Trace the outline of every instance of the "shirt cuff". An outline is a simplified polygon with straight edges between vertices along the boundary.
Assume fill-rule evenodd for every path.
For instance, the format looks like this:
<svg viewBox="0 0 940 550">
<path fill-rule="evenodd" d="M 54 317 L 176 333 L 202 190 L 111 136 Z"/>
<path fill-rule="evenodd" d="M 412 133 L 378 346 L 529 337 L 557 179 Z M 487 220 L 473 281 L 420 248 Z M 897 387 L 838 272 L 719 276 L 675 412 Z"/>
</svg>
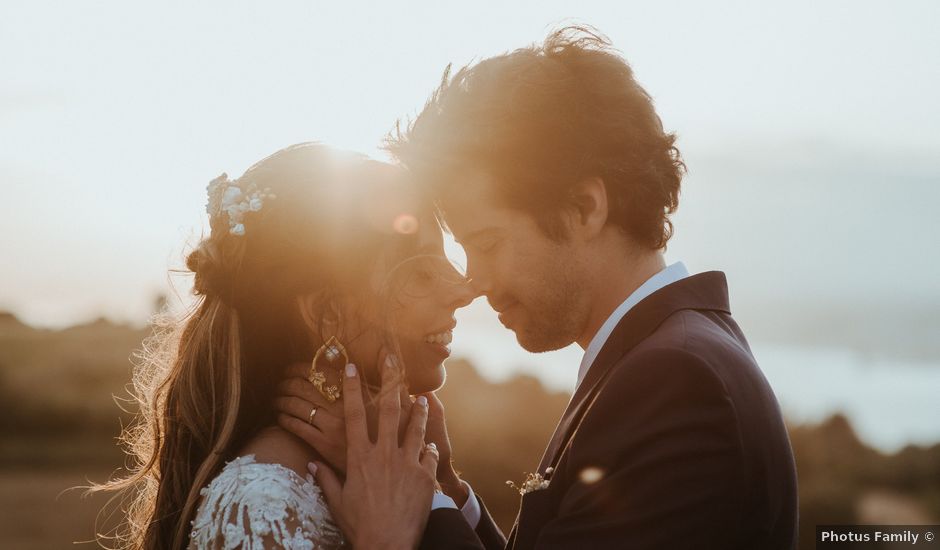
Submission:
<svg viewBox="0 0 940 550">
<path fill-rule="evenodd" d="M 433 496 L 431 506 L 431 511 L 442 508 L 446 508 L 457 509 L 455 501 L 450 497 L 442 493 L 435 492 Z"/>
<path fill-rule="evenodd" d="M 461 509 L 462 514 L 472 529 L 476 530 L 482 515 L 480 504 L 470 485 L 465 481 L 461 480 L 461 483 L 468 493 L 467 501 Z"/>
</svg>

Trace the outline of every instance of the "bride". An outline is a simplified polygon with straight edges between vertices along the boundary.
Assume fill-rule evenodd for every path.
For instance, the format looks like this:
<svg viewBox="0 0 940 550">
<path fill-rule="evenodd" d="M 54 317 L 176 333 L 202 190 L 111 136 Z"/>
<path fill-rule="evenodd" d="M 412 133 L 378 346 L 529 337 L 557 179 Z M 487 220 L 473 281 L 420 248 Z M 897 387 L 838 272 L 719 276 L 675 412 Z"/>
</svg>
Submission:
<svg viewBox="0 0 940 550">
<path fill-rule="evenodd" d="M 187 266 L 195 275 L 196 304 L 185 319 L 169 324 L 146 348 L 133 380 L 140 409 L 138 421 L 123 434 L 135 466 L 130 475 L 98 488 L 132 491 L 121 543 L 131 548 L 275 548 L 302 549 L 342 547 L 345 543 L 306 464 L 320 458 L 309 446 L 279 426 L 275 406 L 279 383 L 291 373 L 302 372 L 330 401 L 340 397 L 341 373 L 347 362 L 356 364 L 362 374 L 367 401 L 376 396 L 385 349 L 398 359 L 410 395 L 432 392 L 443 384 L 454 312 L 475 298 L 466 281 L 445 259 L 440 228 L 432 212 L 397 168 L 352 154 L 334 152 L 320 144 L 293 145 L 259 161 L 235 181 L 223 175 L 208 185 L 211 232 L 187 258 Z M 325 434 L 341 432 L 341 420 L 311 409 L 308 420 Z"/>
</svg>

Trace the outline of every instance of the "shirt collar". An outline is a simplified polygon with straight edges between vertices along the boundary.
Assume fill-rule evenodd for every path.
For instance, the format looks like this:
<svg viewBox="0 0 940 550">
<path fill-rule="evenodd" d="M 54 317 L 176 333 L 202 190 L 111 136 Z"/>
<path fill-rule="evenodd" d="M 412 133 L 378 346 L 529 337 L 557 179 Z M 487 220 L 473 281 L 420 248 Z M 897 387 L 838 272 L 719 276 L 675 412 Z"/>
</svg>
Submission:
<svg viewBox="0 0 940 550">
<path fill-rule="evenodd" d="M 668 266 L 651 277 L 626 298 L 611 314 L 595 335 L 586 349 L 579 368 L 577 384 L 579 386 L 596 357 L 614 329 L 628 312 L 637 304 L 645 298 L 662 288 L 685 278 L 690 275 L 685 265 L 681 262 L 677 262 Z"/>
</svg>

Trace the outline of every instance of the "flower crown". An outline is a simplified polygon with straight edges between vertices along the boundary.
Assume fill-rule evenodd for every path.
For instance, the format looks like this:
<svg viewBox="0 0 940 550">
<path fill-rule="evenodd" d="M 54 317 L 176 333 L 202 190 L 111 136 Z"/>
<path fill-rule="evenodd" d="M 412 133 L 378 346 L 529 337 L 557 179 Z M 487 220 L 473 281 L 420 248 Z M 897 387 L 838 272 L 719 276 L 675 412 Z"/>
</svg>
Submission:
<svg viewBox="0 0 940 550">
<path fill-rule="evenodd" d="M 275 199 L 277 195 L 271 194 L 269 188 L 259 189 L 255 183 L 249 182 L 244 185 L 237 180 L 229 180 L 227 174 L 223 173 L 208 184 L 207 189 L 208 199 L 206 210 L 211 219 L 223 213 L 227 214 L 230 234 L 243 237 L 245 233 L 244 217 L 247 212 L 256 212 L 261 210 L 266 199 Z"/>
</svg>

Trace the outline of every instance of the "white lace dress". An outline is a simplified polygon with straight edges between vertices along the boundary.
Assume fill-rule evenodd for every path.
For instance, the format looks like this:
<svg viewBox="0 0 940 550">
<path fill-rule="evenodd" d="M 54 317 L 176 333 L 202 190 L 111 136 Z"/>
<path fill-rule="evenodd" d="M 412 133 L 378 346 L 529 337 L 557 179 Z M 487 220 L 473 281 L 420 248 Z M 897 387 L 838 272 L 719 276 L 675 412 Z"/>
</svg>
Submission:
<svg viewBox="0 0 940 550">
<path fill-rule="evenodd" d="M 283 549 L 290 550 L 312 550 L 342 548 L 344 544 L 342 534 L 333 522 L 320 490 L 310 475 L 303 479 L 294 471 L 279 464 L 257 463 L 254 455 L 246 455 L 229 462 L 207 487 L 202 489 L 203 500 L 192 523 L 190 549 L 239 550 Z"/>
</svg>

